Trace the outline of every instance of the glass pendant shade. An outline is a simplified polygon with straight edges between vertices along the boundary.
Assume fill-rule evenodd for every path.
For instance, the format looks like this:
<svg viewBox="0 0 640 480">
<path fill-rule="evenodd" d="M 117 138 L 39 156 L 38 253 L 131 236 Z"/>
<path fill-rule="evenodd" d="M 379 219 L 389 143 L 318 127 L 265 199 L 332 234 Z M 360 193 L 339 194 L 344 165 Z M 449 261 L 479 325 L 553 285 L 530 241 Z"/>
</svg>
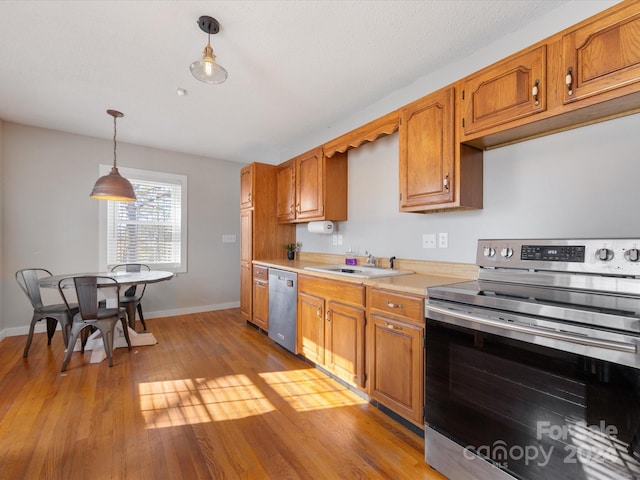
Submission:
<svg viewBox="0 0 640 480">
<path fill-rule="evenodd" d="M 97 199 L 117 201 L 123 201 L 127 202 L 136 200 L 136 197 L 134 189 L 131 183 L 125 178 L 120 175 L 116 166 L 113 166 L 109 174 L 101 177 L 96 181 L 90 196 Z"/>
<path fill-rule="evenodd" d="M 195 78 L 202 82 L 210 84 L 218 84 L 222 83 L 227 79 L 228 73 L 223 67 L 215 62 L 215 55 L 213 54 L 213 50 L 209 43 L 204 49 L 202 60 L 194 62 L 190 65 L 190 70 Z"/>
<path fill-rule="evenodd" d="M 116 119 L 123 116 L 123 113 L 113 110 L 107 110 L 107 113 L 112 116 L 114 120 L 113 151 L 114 158 L 113 162 L 113 166 L 109 174 L 101 177 L 97 180 L 90 195 L 91 198 L 103 200 L 122 201 L 128 202 L 135 201 L 136 197 L 134 189 L 131 183 L 125 178 L 120 175 L 117 168 L 117 159 L 116 150 L 117 146 L 116 139 Z"/>
</svg>

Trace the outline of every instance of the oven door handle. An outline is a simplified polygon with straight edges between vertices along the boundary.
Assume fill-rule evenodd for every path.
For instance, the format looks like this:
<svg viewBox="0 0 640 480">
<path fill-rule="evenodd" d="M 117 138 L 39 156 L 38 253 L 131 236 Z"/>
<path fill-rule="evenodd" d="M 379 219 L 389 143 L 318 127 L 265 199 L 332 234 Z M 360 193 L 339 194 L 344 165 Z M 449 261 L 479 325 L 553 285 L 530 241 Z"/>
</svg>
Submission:
<svg viewBox="0 0 640 480">
<path fill-rule="evenodd" d="M 453 311 L 449 309 L 442 308 L 427 304 L 425 309 L 433 312 L 471 322 L 492 327 L 538 336 L 542 336 L 556 340 L 568 342 L 581 345 L 619 351 L 627 353 L 636 353 L 637 349 L 637 345 L 609 340 L 596 339 L 571 333 L 554 331 L 546 329 L 503 322 L 496 320 L 482 318 L 468 314 Z"/>
</svg>

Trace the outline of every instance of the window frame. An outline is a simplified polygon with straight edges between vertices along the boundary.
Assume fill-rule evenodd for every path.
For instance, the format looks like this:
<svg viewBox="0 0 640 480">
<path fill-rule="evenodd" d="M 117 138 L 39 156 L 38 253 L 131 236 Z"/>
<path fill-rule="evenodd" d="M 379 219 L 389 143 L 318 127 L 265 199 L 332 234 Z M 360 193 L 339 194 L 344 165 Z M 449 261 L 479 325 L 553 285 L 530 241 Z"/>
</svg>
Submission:
<svg viewBox="0 0 640 480">
<path fill-rule="evenodd" d="M 179 183 L 181 186 L 181 217 L 180 254 L 181 260 L 179 264 L 156 263 L 142 262 L 150 266 L 152 270 L 162 270 L 171 271 L 175 273 L 187 273 L 187 201 L 188 197 L 187 192 L 188 184 L 186 175 L 147 170 L 137 169 L 125 167 L 118 167 L 120 174 L 124 177 L 133 181 L 137 180 L 172 183 Z M 99 239 L 99 265 L 100 271 L 109 271 L 115 264 L 108 264 L 108 224 L 108 201 L 99 201 L 99 227 L 98 231 Z M 111 171 L 112 165 L 99 164 L 100 176 L 106 175 Z"/>
</svg>

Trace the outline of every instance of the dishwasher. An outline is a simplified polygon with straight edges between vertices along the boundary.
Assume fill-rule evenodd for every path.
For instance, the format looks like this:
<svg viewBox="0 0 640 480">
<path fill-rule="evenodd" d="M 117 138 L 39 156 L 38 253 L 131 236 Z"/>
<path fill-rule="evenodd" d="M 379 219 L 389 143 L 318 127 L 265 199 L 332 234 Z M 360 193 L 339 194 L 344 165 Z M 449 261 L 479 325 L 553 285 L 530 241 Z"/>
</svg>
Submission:
<svg viewBox="0 0 640 480">
<path fill-rule="evenodd" d="M 269 268 L 269 323 L 268 336 L 277 343 L 293 353 L 297 353 L 296 348 L 296 334 L 297 330 L 296 326 L 297 308 L 297 274 L 293 272 L 273 268 Z"/>
</svg>

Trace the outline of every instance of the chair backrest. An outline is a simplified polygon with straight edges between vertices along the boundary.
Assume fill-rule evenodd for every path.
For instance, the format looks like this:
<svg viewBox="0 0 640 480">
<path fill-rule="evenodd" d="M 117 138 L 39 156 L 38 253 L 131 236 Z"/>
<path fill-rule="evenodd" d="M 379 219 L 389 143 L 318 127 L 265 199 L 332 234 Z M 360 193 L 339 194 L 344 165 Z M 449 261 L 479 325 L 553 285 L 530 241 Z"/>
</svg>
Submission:
<svg viewBox="0 0 640 480">
<path fill-rule="evenodd" d="M 39 280 L 48 276 L 52 276 L 51 272 L 45 269 L 35 268 L 31 268 L 27 269 L 23 269 L 16 272 L 15 277 L 17 282 L 29 299 L 32 305 L 35 310 L 40 310 L 43 306 L 40 288 L 39 284 Z"/>
<path fill-rule="evenodd" d="M 111 271 L 114 272 L 122 271 L 131 272 L 149 271 L 151 270 L 149 266 L 145 264 L 139 263 L 128 263 L 124 264 L 119 264 L 112 267 Z M 136 285 L 132 285 L 125 291 L 124 295 L 128 297 L 132 297 L 136 295 L 137 287 Z M 146 288 L 146 284 L 142 286 L 141 298 Z"/>
<path fill-rule="evenodd" d="M 100 302 L 103 298 L 107 298 L 106 308 L 117 310 L 119 307 L 119 298 L 120 286 L 114 278 L 105 276 L 75 276 L 61 279 L 58 284 L 58 288 L 63 299 L 69 310 L 69 302 L 65 291 L 74 286 L 80 315 L 83 320 L 95 320 L 98 316 L 98 310 L 105 308 L 100 306 Z"/>
</svg>

